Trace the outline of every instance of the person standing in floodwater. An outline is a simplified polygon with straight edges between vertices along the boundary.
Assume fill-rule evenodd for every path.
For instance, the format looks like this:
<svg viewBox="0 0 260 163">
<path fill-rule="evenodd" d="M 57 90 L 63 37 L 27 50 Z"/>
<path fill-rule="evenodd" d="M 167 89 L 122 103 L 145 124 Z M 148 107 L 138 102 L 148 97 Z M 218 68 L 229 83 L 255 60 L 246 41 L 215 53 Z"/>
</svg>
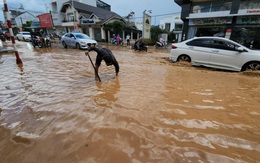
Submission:
<svg viewBox="0 0 260 163">
<path fill-rule="evenodd" d="M 116 41 L 118 46 L 120 43 L 121 38 L 119 34 L 116 36 Z"/>
<path fill-rule="evenodd" d="M 127 46 L 131 45 L 130 44 L 130 35 L 128 33 L 126 37 L 127 42 Z"/>
<path fill-rule="evenodd" d="M 102 60 L 104 60 L 107 66 L 109 66 L 114 65 L 116 74 L 116 76 L 118 76 L 119 70 L 119 65 L 116 59 L 113 54 L 109 49 L 105 48 L 89 47 L 85 53 L 87 57 L 87 54 L 88 56 L 90 51 L 95 51 L 97 53 L 95 65 L 96 68 L 95 73 L 95 78 L 97 79 L 98 74 L 98 70 L 101 64 Z"/>
</svg>

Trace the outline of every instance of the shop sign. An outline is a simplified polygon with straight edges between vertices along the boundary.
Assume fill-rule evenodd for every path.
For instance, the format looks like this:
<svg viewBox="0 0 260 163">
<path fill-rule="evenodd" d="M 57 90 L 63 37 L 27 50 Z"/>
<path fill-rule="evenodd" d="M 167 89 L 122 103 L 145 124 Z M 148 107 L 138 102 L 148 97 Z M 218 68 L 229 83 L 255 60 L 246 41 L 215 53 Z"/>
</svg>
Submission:
<svg viewBox="0 0 260 163">
<path fill-rule="evenodd" d="M 48 13 L 44 14 L 42 14 L 38 16 L 40 24 L 40 27 L 49 28 L 53 26 L 52 23 L 51 15 Z"/>
<path fill-rule="evenodd" d="M 260 9 L 241 9 L 238 11 L 238 15 L 259 15 L 260 13 Z"/>
<path fill-rule="evenodd" d="M 40 22 L 36 21 L 33 21 L 31 25 L 31 27 L 40 27 Z"/>
<path fill-rule="evenodd" d="M 247 10 L 247 13 L 260 13 L 260 10 Z"/>
<path fill-rule="evenodd" d="M 220 25 L 227 24 L 231 24 L 232 20 L 232 18 L 230 17 L 226 18 L 206 18 L 194 19 L 190 19 L 189 24 L 190 25 Z"/>
<path fill-rule="evenodd" d="M 226 31 L 225 38 L 231 39 L 230 38 L 232 30 L 231 29 L 227 29 Z"/>
<path fill-rule="evenodd" d="M 236 24 L 260 24 L 260 17 L 258 16 L 241 16 L 243 17 L 238 17 L 237 20 Z"/>
<path fill-rule="evenodd" d="M 88 25 L 95 24 L 95 21 L 92 19 L 81 19 L 80 22 L 81 25 Z"/>
</svg>

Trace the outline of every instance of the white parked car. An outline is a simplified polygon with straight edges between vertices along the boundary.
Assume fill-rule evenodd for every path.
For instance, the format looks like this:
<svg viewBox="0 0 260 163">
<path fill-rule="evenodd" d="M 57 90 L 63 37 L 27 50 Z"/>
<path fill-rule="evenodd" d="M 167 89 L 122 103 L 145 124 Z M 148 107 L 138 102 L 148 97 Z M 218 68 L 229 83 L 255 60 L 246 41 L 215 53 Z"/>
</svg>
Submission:
<svg viewBox="0 0 260 163">
<path fill-rule="evenodd" d="M 61 42 L 64 48 L 70 47 L 74 47 L 78 49 L 86 49 L 91 46 L 96 46 L 98 45 L 97 41 L 96 41 L 92 39 L 87 35 L 82 33 L 67 33 L 63 35 L 61 39 Z"/>
<path fill-rule="evenodd" d="M 170 60 L 174 62 L 183 61 L 192 62 L 192 65 L 197 66 L 202 66 L 220 69 L 235 71 L 256 70 L 260 70 L 260 51 L 252 50 L 247 48 L 240 44 L 226 38 L 218 37 L 194 37 L 194 38 L 178 43 L 173 43 L 171 47 L 170 54 Z"/>
<path fill-rule="evenodd" d="M 24 31 L 22 32 L 18 32 L 16 36 L 16 37 L 18 41 L 22 40 L 27 41 L 31 41 L 31 37 L 30 32 Z"/>
</svg>

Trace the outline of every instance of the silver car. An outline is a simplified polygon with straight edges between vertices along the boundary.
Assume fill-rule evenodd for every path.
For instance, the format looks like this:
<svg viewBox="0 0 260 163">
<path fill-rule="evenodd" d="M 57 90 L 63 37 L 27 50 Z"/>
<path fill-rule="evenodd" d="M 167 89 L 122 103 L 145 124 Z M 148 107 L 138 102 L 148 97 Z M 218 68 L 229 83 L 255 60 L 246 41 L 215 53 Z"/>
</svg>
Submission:
<svg viewBox="0 0 260 163">
<path fill-rule="evenodd" d="M 235 71 L 256 70 L 260 70 L 260 51 L 252 50 L 247 48 L 242 45 L 231 40 L 226 38 L 216 37 L 194 37 L 194 38 L 178 43 L 173 43 L 171 47 L 170 56 L 170 60 L 174 62 L 183 61 L 192 62 L 192 65 L 197 66 L 202 66 L 220 69 Z"/>
<path fill-rule="evenodd" d="M 73 47 L 79 49 L 86 49 L 91 46 L 96 46 L 98 45 L 97 41 L 96 41 L 92 39 L 87 35 L 82 33 L 67 33 L 63 35 L 61 39 L 61 42 L 64 48 Z"/>
</svg>

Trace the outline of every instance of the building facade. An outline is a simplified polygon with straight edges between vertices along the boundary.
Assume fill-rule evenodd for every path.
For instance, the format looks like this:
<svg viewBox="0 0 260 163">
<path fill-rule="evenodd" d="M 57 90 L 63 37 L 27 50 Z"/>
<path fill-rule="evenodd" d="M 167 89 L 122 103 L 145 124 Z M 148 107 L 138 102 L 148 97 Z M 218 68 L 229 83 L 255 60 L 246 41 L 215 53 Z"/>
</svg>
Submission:
<svg viewBox="0 0 260 163">
<path fill-rule="evenodd" d="M 27 21 L 32 21 L 34 23 L 39 23 L 38 17 L 37 16 L 41 14 L 43 14 L 44 13 L 40 11 L 36 11 L 28 10 L 24 9 L 23 5 L 22 5 L 18 8 L 9 8 L 9 13 L 10 19 L 12 23 L 12 27 L 22 28 L 22 24 L 26 24 Z M 8 21 L 7 20 L 5 12 L 3 7 L 3 13 L 5 21 L 4 22 Z M 8 28 L 7 25 L 6 23 L 6 28 Z"/>
<path fill-rule="evenodd" d="M 100 8 L 101 7 L 96 7 L 79 2 L 75 1 L 74 2 L 70 1 L 63 3 L 62 7 L 60 12 L 64 14 L 63 20 L 61 26 L 66 28 L 66 32 L 78 31 L 82 33 L 84 33 L 88 35 L 92 38 L 98 41 L 104 40 L 109 42 L 108 38 L 111 38 L 110 33 L 107 33 L 104 29 L 104 25 L 108 23 L 112 23 L 114 21 L 121 21 L 125 23 L 123 18 L 119 15 L 106 9 Z"/>
<path fill-rule="evenodd" d="M 92 38 L 98 41 L 104 41 L 109 42 L 111 37 L 112 37 L 113 31 L 108 31 L 104 29 L 105 25 L 111 23 L 115 21 L 120 21 L 125 24 L 129 24 L 125 19 L 116 13 L 111 11 L 111 6 L 108 4 L 100 0 L 66 0 L 68 1 L 62 0 L 53 0 L 51 4 L 51 13 L 54 26 L 54 31 L 50 31 L 49 33 L 55 32 L 60 35 L 67 32 L 78 31 L 84 33 L 88 35 Z M 124 31 L 120 34 L 123 39 L 125 38 L 126 34 L 130 34 L 132 39 L 137 36 L 135 29 L 134 32 Z"/>
<path fill-rule="evenodd" d="M 70 2 L 73 8 L 74 4 L 74 2 L 80 2 L 80 3 L 89 5 L 94 7 L 98 7 L 109 10 L 110 11 L 111 6 L 99 0 L 64 0 L 52 0 L 50 5 L 51 10 L 51 14 L 53 22 L 53 26 L 55 26 L 55 31 L 56 31 L 58 35 L 58 33 L 62 33 L 66 32 L 66 28 L 61 24 L 65 21 L 70 21 L 68 20 L 70 19 L 66 20 L 66 16 L 64 12 L 61 12 L 61 10 L 63 6 L 64 3 Z"/>
<path fill-rule="evenodd" d="M 177 42 L 181 41 L 182 35 L 183 22 L 180 17 L 180 14 L 175 14 L 177 15 L 174 15 L 170 17 L 165 18 L 160 20 L 160 28 L 163 29 L 164 29 L 170 32 L 171 32 L 172 30 L 175 35 L 176 36 L 175 41 Z"/>
<path fill-rule="evenodd" d="M 225 37 L 235 41 L 244 45 L 247 47 L 251 47 L 255 49 L 260 49 L 260 0 L 196 0 L 174 0 L 182 8 L 181 17 L 184 23 L 183 28 L 182 40 L 190 39 L 196 36 L 214 36 Z"/>
<path fill-rule="evenodd" d="M 15 26 L 13 27 L 22 27 L 22 24 L 24 24 L 28 21 L 37 22 L 39 22 L 38 17 L 28 12 L 24 12 L 19 15 L 15 17 L 14 16 L 14 20 Z"/>
</svg>

